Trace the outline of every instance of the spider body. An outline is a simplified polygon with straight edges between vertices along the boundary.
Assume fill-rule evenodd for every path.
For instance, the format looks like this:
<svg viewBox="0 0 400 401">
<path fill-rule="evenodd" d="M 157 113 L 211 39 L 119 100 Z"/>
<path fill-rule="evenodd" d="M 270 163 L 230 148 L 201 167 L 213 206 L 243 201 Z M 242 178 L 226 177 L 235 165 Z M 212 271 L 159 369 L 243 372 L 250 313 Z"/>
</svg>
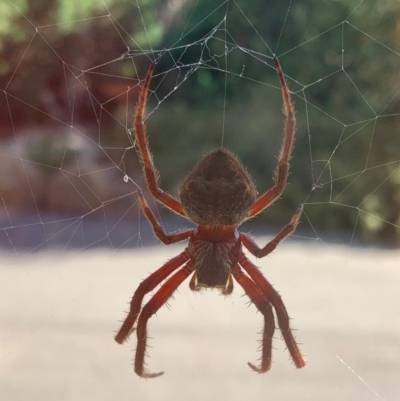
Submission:
<svg viewBox="0 0 400 401">
<path fill-rule="evenodd" d="M 249 211 L 256 199 L 257 193 L 253 180 L 240 161 L 235 155 L 226 149 L 221 148 L 213 151 L 204 157 L 187 177 L 184 181 L 180 193 L 180 199 L 183 207 L 188 218 L 197 224 L 201 225 L 218 226 L 238 226 L 246 219 Z"/>
<path fill-rule="evenodd" d="M 279 198 L 285 187 L 289 169 L 289 162 L 293 146 L 295 130 L 295 117 L 289 91 L 279 61 L 274 59 L 283 96 L 284 112 L 286 117 L 283 144 L 278 163 L 276 185 L 258 197 L 253 180 L 237 157 L 225 148 L 217 149 L 205 156 L 185 179 L 181 188 L 179 201 L 158 187 L 157 174 L 149 148 L 144 121 L 145 107 L 154 65 L 150 67 L 140 95 L 135 117 L 135 127 L 137 150 L 143 164 L 143 170 L 149 190 L 155 199 L 176 213 L 193 221 L 198 227 L 169 234 L 165 233 L 156 217 L 149 207 L 140 189 L 138 191 L 142 211 L 151 225 L 156 236 L 166 245 L 188 239 L 188 245 L 185 250 L 144 279 L 135 292 L 131 301 L 129 313 L 115 337 L 116 342 L 123 344 L 135 328 L 136 321 L 137 343 L 134 365 L 135 373 L 144 378 L 157 377 L 163 373 L 149 373 L 145 368 L 145 358 L 147 347 L 147 322 L 168 300 L 185 279 L 192 275 L 189 285 L 191 290 L 198 291 L 204 288 L 217 288 L 225 295 L 232 294 L 235 279 L 262 315 L 264 320 L 264 329 L 262 333 L 261 362 L 259 367 L 248 363 L 253 370 L 259 373 L 266 373 L 272 366 L 272 341 L 275 330 L 274 309 L 282 336 L 296 368 L 304 367 L 306 362 L 292 333 L 288 314 L 281 297 L 257 267 L 243 253 L 243 246 L 255 256 L 261 258 L 272 252 L 282 240 L 295 231 L 303 209 L 301 204 L 290 221 L 270 242 L 260 248 L 249 235 L 237 232 L 238 226 L 261 212 Z M 163 284 L 142 308 L 143 298 L 161 283 Z"/>
</svg>

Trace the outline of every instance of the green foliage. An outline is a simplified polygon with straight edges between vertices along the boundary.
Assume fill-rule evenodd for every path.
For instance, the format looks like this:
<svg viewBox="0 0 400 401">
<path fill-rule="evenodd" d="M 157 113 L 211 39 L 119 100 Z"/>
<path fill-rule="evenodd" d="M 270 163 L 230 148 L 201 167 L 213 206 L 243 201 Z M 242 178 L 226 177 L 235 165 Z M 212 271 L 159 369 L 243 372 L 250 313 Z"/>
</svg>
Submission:
<svg viewBox="0 0 400 401">
<path fill-rule="evenodd" d="M 101 10 L 102 13 L 104 13 L 104 5 L 111 7 L 118 0 L 103 0 L 100 2 L 97 0 L 59 0 L 58 2 L 56 22 L 59 26 L 60 30 L 64 32 L 71 32 L 77 29 L 78 25 L 76 23 L 77 20 L 83 19 L 89 17 L 94 16 Z"/>
<path fill-rule="evenodd" d="M 3 48 L 7 39 L 11 38 L 15 41 L 23 41 L 26 37 L 23 32 L 20 28 L 19 24 L 15 24 L 15 21 L 21 18 L 21 14 L 26 13 L 27 9 L 27 0 L 16 0 L 12 2 L 4 1 L 0 2 L 0 52 Z M 0 66 L 0 75 L 2 74 L 1 65 Z"/>
</svg>

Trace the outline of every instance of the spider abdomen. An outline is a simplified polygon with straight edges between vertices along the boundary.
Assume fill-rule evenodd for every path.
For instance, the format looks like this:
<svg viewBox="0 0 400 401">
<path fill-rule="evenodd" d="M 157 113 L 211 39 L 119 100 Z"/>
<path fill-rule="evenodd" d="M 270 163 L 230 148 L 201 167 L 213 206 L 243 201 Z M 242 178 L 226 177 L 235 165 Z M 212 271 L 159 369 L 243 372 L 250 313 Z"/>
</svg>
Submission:
<svg viewBox="0 0 400 401">
<path fill-rule="evenodd" d="M 194 168 L 184 181 L 180 193 L 180 198 L 186 214 L 191 220 L 200 225 L 229 226 L 227 225 L 235 226 L 239 225 L 247 218 L 250 208 L 256 200 L 257 192 L 252 178 L 238 158 L 231 152 L 223 148 L 214 150 L 203 158 Z"/>
</svg>

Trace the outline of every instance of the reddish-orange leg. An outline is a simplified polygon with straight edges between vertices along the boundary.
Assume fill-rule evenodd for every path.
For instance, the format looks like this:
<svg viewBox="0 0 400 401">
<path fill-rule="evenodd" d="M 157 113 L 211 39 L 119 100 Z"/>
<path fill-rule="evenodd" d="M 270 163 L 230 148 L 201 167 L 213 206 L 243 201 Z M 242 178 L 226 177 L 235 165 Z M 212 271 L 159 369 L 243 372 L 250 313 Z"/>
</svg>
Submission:
<svg viewBox="0 0 400 401">
<path fill-rule="evenodd" d="M 133 330 L 134 325 L 141 311 L 141 307 L 144 296 L 150 292 L 177 269 L 190 259 L 190 256 L 186 250 L 170 260 L 144 280 L 141 283 L 135 292 L 130 305 L 130 310 L 123 324 L 115 337 L 115 341 L 120 344 L 126 341 Z"/>
<path fill-rule="evenodd" d="M 163 373 L 153 374 L 144 372 L 144 358 L 147 340 L 146 327 L 147 321 L 166 301 L 173 292 L 190 273 L 192 268 L 188 269 L 186 266 L 180 270 L 166 282 L 141 311 L 141 306 L 145 295 L 151 291 L 177 269 L 191 258 L 186 249 L 184 252 L 169 261 L 143 281 L 139 286 L 134 295 L 131 302 L 130 310 L 122 326 L 115 337 L 115 341 L 121 344 L 127 339 L 132 332 L 136 321 L 140 314 L 137 331 L 138 343 L 135 360 L 135 371 L 139 376 L 146 377 L 155 377 Z M 193 231 L 192 229 L 186 230 L 176 233 L 166 234 L 148 205 L 140 189 L 139 191 L 139 198 L 143 212 L 148 220 L 151 224 L 156 235 L 164 244 L 169 244 L 178 242 L 183 240 L 189 238 Z M 180 280 L 181 275 L 185 276 Z M 165 299 L 166 294 L 170 295 Z"/>
<path fill-rule="evenodd" d="M 305 366 L 306 362 L 292 334 L 290 326 L 290 320 L 285 306 L 279 294 L 262 274 L 258 268 L 243 254 L 239 262 L 252 279 L 259 290 L 263 293 L 265 302 L 270 303 L 274 306 L 277 316 L 279 327 L 289 352 L 297 368 L 301 368 Z"/>
<path fill-rule="evenodd" d="M 292 334 L 290 326 L 290 320 L 285 306 L 280 296 L 273 287 L 254 264 L 243 254 L 239 262 L 252 279 L 257 287 L 264 295 L 266 302 L 271 303 L 274 307 L 276 311 L 279 326 L 288 349 L 293 360 L 297 368 L 304 367 L 306 363 L 302 354 Z M 300 205 L 289 223 L 269 242 L 262 248 L 255 243 L 250 236 L 244 233 L 240 233 L 240 238 L 244 246 L 256 257 L 261 258 L 272 252 L 279 244 L 283 240 L 295 231 L 300 219 L 304 206 Z M 255 368 L 250 364 L 255 371 L 266 372 L 261 369 L 269 364 L 263 359 L 268 357 L 267 352 L 263 350 L 262 363 L 260 368 Z M 245 289 L 247 295 L 252 299 L 249 291 Z"/>
<path fill-rule="evenodd" d="M 270 370 L 272 361 L 272 343 L 275 327 L 274 316 L 270 302 L 265 298 L 265 294 L 261 291 L 251 279 L 244 274 L 238 265 L 235 265 L 232 269 L 232 273 L 237 281 L 242 287 L 251 300 L 264 317 L 264 325 L 262 343 L 261 367 L 257 367 L 249 362 L 248 365 L 255 371 L 259 373 L 263 373 Z"/>
<path fill-rule="evenodd" d="M 179 215 L 186 217 L 186 213 L 184 211 L 181 203 L 173 197 L 158 187 L 157 178 L 158 173 L 155 168 L 149 148 L 145 125 L 143 121 L 144 117 L 148 91 L 155 65 L 156 64 L 152 64 L 149 69 L 146 77 L 144 85 L 141 91 L 138 104 L 135 115 L 134 124 L 135 128 L 136 142 L 141 159 L 144 166 L 144 172 L 148 187 L 155 199 Z"/>
<path fill-rule="evenodd" d="M 301 203 L 298 208 L 296 212 L 293 216 L 289 224 L 288 224 L 268 243 L 262 248 L 259 248 L 258 246 L 249 235 L 244 233 L 240 233 L 240 238 L 244 246 L 256 257 L 261 258 L 267 255 L 273 251 L 279 244 L 282 241 L 290 235 L 295 231 L 300 219 L 304 207 Z"/>
<path fill-rule="evenodd" d="M 167 301 L 184 280 L 194 271 L 194 267 L 190 261 L 166 281 L 150 300 L 143 308 L 138 321 L 137 332 L 138 345 L 137 346 L 134 367 L 135 373 L 144 378 L 152 378 L 157 377 L 163 374 L 163 372 L 153 373 L 146 372 L 144 367 L 145 363 L 144 361 L 147 343 L 147 322 L 151 316 L 157 312 Z"/>
<path fill-rule="evenodd" d="M 193 229 L 188 229 L 184 230 L 174 233 L 170 234 L 166 234 L 159 223 L 156 217 L 149 207 L 143 195 L 141 190 L 139 188 L 138 192 L 142 210 L 145 216 L 150 223 L 152 227 L 155 234 L 160 241 L 167 245 L 181 241 L 186 239 L 190 237 L 193 232 Z"/>
<path fill-rule="evenodd" d="M 279 60 L 275 58 L 274 59 L 278 74 L 283 95 L 283 99 L 284 107 L 283 111 L 286 118 L 285 124 L 283 145 L 280 153 L 279 162 L 277 170 L 277 180 L 275 185 L 261 196 L 257 200 L 253 205 L 249 213 L 248 218 L 252 218 L 253 217 L 261 212 L 279 198 L 285 188 L 287 180 L 289 168 L 289 163 L 293 147 L 295 131 L 296 131 L 296 120 L 289 90 L 280 65 Z"/>
</svg>

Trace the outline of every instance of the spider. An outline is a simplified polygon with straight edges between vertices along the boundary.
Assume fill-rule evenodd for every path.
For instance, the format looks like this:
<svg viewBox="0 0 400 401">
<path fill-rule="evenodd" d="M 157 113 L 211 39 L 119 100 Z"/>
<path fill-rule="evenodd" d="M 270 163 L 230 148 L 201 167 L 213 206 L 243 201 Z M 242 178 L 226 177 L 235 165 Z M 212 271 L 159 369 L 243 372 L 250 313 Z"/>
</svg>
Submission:
<svg viewBox="0 0 400 401">
<path fill-rule="evenodd" d="M 280 242 L 295 231 L 303 210 L 303 205 L 299 206 L 291 220 L 269 243 L 260 248 L 250 236 L 237 230 L 243 222 L 256 216 L 278 199 L 286 186 L 290 159 L 294 141 L 296 120 L 289 90 L 278 59 L 274 58 L 283 96 L 285 122 L 283 143 L 279 158 L 275 185 L 259 197 L 252 178 L 235 154 L 223 148 L 213 150 L 198 163 L 185 179 L 180 190 L 180 202 L 158 187 L 157 174 L 149 148 L 144 119 L 147 96 L 155 64 L 150 65 L 140 96 L 134 119 L 137 150 L 142 162 L 144 175 L 151 194 L 159 202 L 176 213 L 194 222 L 198 227 L 169 234 L 165 233 L 155 215 L 149 207 L 140 189 L 138 191 L 141 208 L 159 240 L 165 244 L 171 244 L 188 239 L 188 245 L 183 252 L 173 258 L 140 283 L 131 301 L 129 313 L 115 337 L 115 341 L 120 344 L 124 343 L 133 331 L 137 320 L 137 346 L 133 369 L 139 377 L 150 378 L 159 377 L 164 372 L 150 373 L 145 368 L 145 359 L 148 335 L 147 322 L 168 300 L 185 279 L 192 275 L 189 286 L 192 291 L 199 291 L 204 288 L 217 288 L 226 296 L 233 292 L 233 277 L 264 317 L 264 326 L 262 334 L 262 353 L 260 367 L 248 362 L 251 369 L 258 373 L 266 373 L 272 366 L 272 341 L 275 329 L 274 308 L 281 333 L 296 368 L 304 367 L 306 362 L 291 331 L 288 313 L 281 297 L 257 267 L 243 254 L 242 245 L 259 259 L 271 253 Z M 142 304 L 143 298 L 164 280 L 166 280 L 143 308 Z"/>
</svg>

